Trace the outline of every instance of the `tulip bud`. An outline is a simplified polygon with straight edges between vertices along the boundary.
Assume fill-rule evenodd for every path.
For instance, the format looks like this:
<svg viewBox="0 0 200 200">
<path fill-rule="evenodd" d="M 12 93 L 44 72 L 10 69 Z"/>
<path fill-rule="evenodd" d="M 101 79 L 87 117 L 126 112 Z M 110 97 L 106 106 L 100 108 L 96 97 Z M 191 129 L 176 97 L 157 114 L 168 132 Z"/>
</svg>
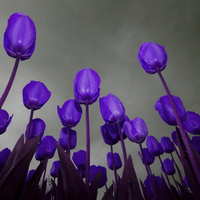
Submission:
<svg viewBox="0 0 200 200">
<path fill-rule="evenodd" d="M 114 165 L 116 170 L 121 168 L 122 166 L 121 158 L 120 157 L 118 153 L 114 153 L 113 155 Z M 113 170 L 114 168 L 113 167 L 112 156 L 111 152 L 108 152 L 107 155 L 107 164 L 109 169 Z"/>
<path fill-rule="evenodd" d="M 59 168 L 61 172 L 61 166 L 60 161 L 54 161 L 52 164 L 52 166 L 50 170 L 50 175 L 55 178 L 58 177 L 58 170 Z"/>
<path fill-rule="evenodd" d="M 175 170 L 173 162 L 173 160 L 171 160 L 168 158 L 167 158 L 163 161 L 163 165 L 165 169 L 167 175 L 171 175 L 175 174 Z M 164 173 L 164 170 L 162 166 L 161 168 Z"/>
<path fill-rule="evenodd" d="M 172 143 L 172 142 L 169 137 L 163 137 L 162 136 L 161 141 L 160 143 L 165 153 L 172 153 L 174 151 L 174 147 Z"/>
<path fill-rule="evenodd" d="M 147 147 L 149 152 L 155 156 L 159 156 L 163 154 L 164 151 L 163 150 L 160 144 L 156 138 L 152 136 L 148 136 L 146 142 Z"/>
<path fill-rule="evenodd" d="M 0 134 L 3 134 L 6 130 L 11 121 L 12 117 L 13 117 L 13 114 L 10 118 L 9 115 L 5 110 L 1 109 L 0 110 Z"/>
</svg>

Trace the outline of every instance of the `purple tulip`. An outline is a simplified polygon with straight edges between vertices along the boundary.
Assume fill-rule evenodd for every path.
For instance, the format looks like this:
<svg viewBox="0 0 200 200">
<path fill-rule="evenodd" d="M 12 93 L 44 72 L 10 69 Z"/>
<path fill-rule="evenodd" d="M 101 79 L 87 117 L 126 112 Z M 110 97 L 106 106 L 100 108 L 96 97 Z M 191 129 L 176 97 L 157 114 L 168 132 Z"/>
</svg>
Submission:
<svg viewBox="0 0 200 200">
<path fill-rule="evenodd" d="M 11 153 L 10 149 L 7 148 L 3 149 L 0 153 L 0 173 L 6 163 Z"/>
<path fill-rule="evenodd" d="M 153 136 L 148 136 L 146 141 L 146 145 L 148 149 L 149 152 L 155 156 L 159 156 L 163 154 L 164 151 L 163 150 L 160 144 L 157 139 Z"/>
<path fill-rule="evenodd" d="M 58 177 L 58 170 L 59 168 L 61 172 L 61 166 L 60 161 L 54 161 L 52 164 L 52 166 L 50 170 L 50 175 L 55 178 Z"/>
<path fill-rule="evenodd" d="M 176 131 L 173 131 L 171 134 L 172 139 L 176 146 L 178 146 L 176 134 Z"/>
<path fill-rule="evenodd" d="M 106 168 L 101 166 L 99 166 L 91 165 L 90 168 L 90 182 L 91 184 L 96 174 L 103 170 L 103 172 L 101 180 L 98 187 L 99 188 L 103 187 L 107 181 L 107 177 Z"/>
<path fill-rule="evenodd" d="M 99 101 L 100 109 L 103 120 L 107 123 L 113 123 L 120 122 L 124 119 L 125 115 L 125 109 L 121 101 L 114 95 L 110 93 L 106 96 L 99 99 Z"/>
<path fill-rule="evenodd" d="M 123 127 L 124 130 L 127 136 L 132 142 L 141 143 L 145 140 L 148 134 L 148 130 L 146 124 L 144 120 L 140 118 L 136 118 L 133 120 L 129 121 L 125 121 Z"/>
<path fill-rule="evenodd" d="M 200 115 L 196 113 L 191 111 L 187 111 L 187 115 L 186 119 L 182 124 L 184 129 L 188 132 L 195 135 L 200 135 Z"/>
<path fill-rule="evenodd" d="M 56 150 L 56 141 L 52 136 L 46 135 L 48 136 L 44 136 L 41 140 L 36 150 L 35 156 L 36 160 L 40 160 L 41 161 L 45 159 L 46 158 L 51 158 L 53 157 Z"/>
<path fill-rule="evenodd" d="M 30 170 L 29 170 L 27 174 L 26 180 L 26 184 L 27 186 L 30 181 L 35 171 L 34 169 Z"/>
<path fill-rule="evenodd" d="M 169 137 L 163 137 L 162 136 L 161 141 L 160 143 L 165 153 L 172 153 L 174 151 L 174 147 L 172 143 L 172 142 Z"/>
<path fill-rule="evenodd" d="M 163 165 L 165 169 L 167 175 L 171 175 L 175 174 L 175 170 L 173 162 L 173 160 L 171 160 L 168 158 L 167 158 L 163 161 Z M 164 173 L 164 170 L 161 166 L 161 168 Z"/>
<path fill-rule="evenodd" d="M 74 85 L 74 94 L 75 100 L 81 104 L 85 104 L 86 102 L 86 100 L 89 104 L 93 104 L 98 98 L 100 94 L 100 90 L 99 85 L 100 87 L 101 80 L 100 76 L 92 69 L 87 68 L 81 70 L 77 73 L 73 83 Z"/>
<path fill-rule="evenodd" d="M 60 132 L 59 143 L 62 148 L 67 151 L 68 150 L 68 146 L 69 132 L 69 128 L 67 127 L 63 127 Z M 77 134 L 75 130 L 70 129 L 70 149 L 74 149 L 76 147 L 77 139 Z"/>
<path fill-rule="evenodd" d="M 155 158 L 154 154 L 151 154 L 148 150 L 147 148 L 143 148 L 143 150 L 142 148 L 145 159 L 147 165 L 150 165 L 154 162 Z M 144 161 L 142 157 L 140 152 L 138 150 L 138 153 L 144 165 Z"/>
<path fill-rule="evenodd" d="M 200 136 L 193 136 L 191 142 L 193 146 L 200 155 Z"/>
<path fill-rule="evenodd" d="M 5 110 L 1 109 L 0 110 L 0 134 L 3 134 L 6 130 L 11 121 L 12 117 L 13 117 L 13 114 L 10 118 L 9 115 Z"/>
<path fill-rule="evenodd" d="M 39 109 L 47 102 L 51 95 L 51 93 L 43 83 L 38 81 L 31 81 L 30 83 L 26 85 L 23 89 L 23 102 L 26 108 L 35 110 Z"/>
<path fill-rule="evenodd" d="M 113 156 L 114 161 L 114 165 L 116 170 L 121 168 L 122 166 L 121 158 L 120 157 L 118 153 L 114 153 Z M 112 156 L 111 152 L 108 152 L 107 155 L 107 164 L 109 169 L 113 170 L 113 167 Z"/>
<path fill-rule="evenodd" d="M 46 126 L 45 122 L 41 119 L 40 118 L 36 118 L 32 120 L 30 132 L 29 139 L 34 138 L 32 137 L 36 137 L 41 134 L 41 138 L 43 137 Z M 29 123 L 26 128 L 25 137 L 27 137 L 27 133 L 29 125 Z"/>
<path fill-rule="evenodd" d="M 69 99 L 71 100 L 67 100 L 63 105 L 61 109 L 58 105 L 57 107 L 57 111 L 61 121 L 63 125 L 63 126 L 70 127 L 75 127 L 79 122 L 81 118 L 82 113 L 82 109 L 80 105 L 77 101 L 73 100 Z"/>
<path fill-rule="evenodd" d="M 31 18 L 25 15 L 21 12 L 17 12 L 17 13 L 12 14 L 8 20 L 8 24 L 6 30 L 4 34 L 4 47 L 8 55 L 16 59 L 17 55 L 21 55 L 21 60 L 25 60 L 30 58 L 33 53 L 35 48 L 36 38 L 36 29 L 34 23 L 31 19 Z"/>
<path fill-rule="evenodd" d="M 82 150 L 80 150 L 76 152 L 75 151 L 72 157 L 72 161 L 73 160 L 75 165 L 76 165 L 78 169 L 77 169 L 82 178 L 85 178 L 86 164 L 86 151 Z"/>
<path fill-rule="evenodd" d="M 138 57 L 138 59 L 141 65 L 146 72 L 150 74 L 153 74 L 157 72 L 157 70 L 159 70 L 161 71 L 165 69 L 167 62 L 168 57 L 164 47 L 158 44 L 150 42 L 148 42 L 143 44 L 142 44 L 139 50 Z"/>
<path fill-rule="evenodd" d="M 177 124 L 173 110 L 169 99 L 168 96 L 163 96 L 156 102 L 155 107 L 155 111 L 156 109 L 159 113 L 159 114 L 163 120 L 164 121 L 169 125 L 176 126 Z M 184 107 L 182 102 L 180 98 L 175 96 L 172 96 L 174 101 L 179 115 L 182 122 L 186 119 L 187 114 Z"/>
</svg>

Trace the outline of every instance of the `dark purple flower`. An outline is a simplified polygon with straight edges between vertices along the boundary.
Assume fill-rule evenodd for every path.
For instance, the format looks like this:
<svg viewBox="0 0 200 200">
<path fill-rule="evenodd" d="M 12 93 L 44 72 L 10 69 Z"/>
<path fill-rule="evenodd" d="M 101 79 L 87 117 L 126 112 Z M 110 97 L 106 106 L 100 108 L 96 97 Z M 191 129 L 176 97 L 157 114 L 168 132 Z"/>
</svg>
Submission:
<svg viewBox="0 0 200 200">
<path fill-rule="evenodd" d="M 48 135 L 46 136 L 44 136 L 41 140 L 36 150 L 35 156 L 36 160 L 40 160 L 41 161 L 45 159 L 46 158 L 51 158 L 53 157 L 56 150 L 56 141 L 52 136 Z"/>
<path fill-rule="evenodd" d="M 107 181 L 107 175 L 106 168 L 101 166 L 99 166 L 91 165 L 90 168 L 90 182 L 91 184 L 96 174 L 103 170 L 102 178 L 101 179 L 100 183 L 98 187 L 100 188 L 104 186 Z"/>
<path fill-rule="evenodd" d="M 61 121 L 63 125 L 64 126 L 75 127 L 79 122 L 81 118 L 82 113 L 82 109 L 80 105 L 77 101 L 73 100 L 69 99 L 71 100 L 67 100 L 63 105 L 61 109 L 58 105 L 57 107 L 57 111 Z"/>
<path fill-rule="evenodd" d="M 35 110 L 39 109 L 47 102 L 51 95 L 51 93 L 43 83 L 38 81 L 31 81 L 30 83 L 26 85 L 23 89 L 23 102 L 26 108 L 30 109 L 34 109 Z"/>
<path fill-rule="evenodd" d="M 146 145 L 148 149 L 149 152 L 155 156 L 159 156 L 163 154 L 164 151 L 163 150 L 160 144 L 157 139 L 153 136 L 148 136 L 146 141 Z"/>
<path fill-rule="evenodd" d="M 172 142 L 169 137 L 163 137 L 162 136 L 161 141 L 160 143 L 165 153 L 172 153 L 174 151 L 174 147 L 172 143 Z"/>
<path fill-rule="evenodd" d="M 118 153 L 114 153 L 113 156 L 114 161 L 114 165 L 116 170 L 121 168 L 122 166 L 121 158 L 120 157 Z M 113 167 L 112 156 L 111 152 L 108 152 L 107 155 L 107 164 L 109 169 L 113 170 Z"/>
<path fill-rule="evenodd" d="M 69 132 L 69 128 L 67 127 L 63 127 L 60 132 L 59 143 L 62 148 L 67 151 L 68 150 L 68 146 Z M 77 134 L 75 130 L 70 129 L 70 149 L 74 149 L 76 147 L 77 139 Z"/>
<path fill-rule="evenodd" d="M 196 135 L 200 135 L 200 115 L 196 113 L 191 111 L 187 111 L 187 115 L 186 119 L 182 124 L 184 129 L 190 133 Z"/>
<path fill-rule="evenodd" d="M 143 44 L 142 44 L 139 50 L 138 57 L 138 59 L 141 65 L 146 72 L 150 74 L 153 74 L 157 72 L 157 70 L 159 70 L 161 71 L 165 69 L 167 62 L 168 57 L 164 47 L 158 44 L 150 42 L 148 42 Z"/>
<path fill-rule="evenodd" d="M 25 60 L 30 58 L 33 53 L 35 48 L 36 38 L 36 29 L 34 23 L 30 17 L 25 15 L 21 12 L 17 12 L 17 13 L 12 14 L 8 20 L 8 24 L 6 30 L 4 34 L 4 47 L 8 55 L 14 58 L 16 58 L 17 54 L 21 54 L 21 60 Z"/>
<path fill-rule="evenodd" d="M 99 101 L 100 109 L 103 120 L 107 123 L 113 123 L 120 122 L 124 119 L 125 115 L 125 109 L 121 101 L 114 95 L 110 93 L 106 96 L 99 99 Z"/>
<path fill-rule="evenodd" d="M 173 131 L 171 134 L 171 136 L 173 141 L 176 145 L 177 146 L 178 146 L 176 134 L 176 131 Z"/>
<path fill-rule="evenodd" d="M 148 130 L 146 124 L 144 120 L 140 118 L 136 118 L 133 120 L 129 121 L 125 121 L 123 125 L 123 128 L 127 136 L 132 142 L 141 143 L 145 140 L 148 134 Z"/>
<path fill-rule="evenodd" d="M 12 117 L 13 117 L 13 114 L 10 118 L 9 115 L 5 110 L 1 109 L 0 110 L 0 134 L 3 134 L 6 130 L 11 121 Z"/>
<path fill-rule="evenodd" d="M 72 157 L 72 161 L 73 160 L 75 165 L 76 165 L 78 169 L 77 169 L 82 178 L 85 178 L 86 164 L 86 151 L 82 150 L 80 150 L 76 152 L 75 151 Z"/>
<path fill-rule="evenodd" d="M 145 159 L 147 165 L 150 165 L 154 162 L 155 158 L 154 154 L 151 154 L 148 150 L 147 148 L 143 148 L 143 150 L 142 148 Z M 138 150 L 138 153 L 144 165 L 144 161 L 140 152 Z"/>
<path fill-rule="evenodd" d="M 200 155 L 200 136 L 193 136 L 191 142 L 193 146 Z"/>
<path fill-rule="evenodd" d="M 55 178 L 58 177 L 58 170 L 59 168 L 61 172 L 61 166 L 60 161 L 54 161 L 52 164 L 52 166 L 50 170 L 50 175 Z"/>
<path fill-rule="evenodd" d="M 27 174 L 26 180 L 26 184 L 27 186 L 32 177 L 35 171 L 34 169 L 30 170 L 29 170 Z"/>
<path fill-rule="evenodd" d="M 175 174 L 175 170 L 173 160 L 171 160 L 168 158 L 167 158 L 163 161 L 163 165 L 165 169 L 167 175 L 171 175 Z M 161 168 L 164 173 L 164 170 L 161 166 Z"/>
<path fill-rule="evenodd" d="M 40 118 L 36 118 L 32 120 L 30 132 L 29 139 L 34 138 L 32 137 L 36 137 L 41 134 L 41 138 L 43 137 L 46 126 L 45 122 L 41 119 Z M 27 133 L 29 125 L 29 123 L 26 128 L 25 137 L 27 137 Z"/>
<path fill-rule="evenodd" d="M 159 114 L 163 120 L 164 121 L 169 125 L 177 125 L 177 124 L 173 110 L 169 99 L 168 96 L 163 96 L 156 102 L 155 107 L 155 111 L 156 109 L 159 113 Z M 172 96 L 177 109 L 179 115 L 182 122 L 186 119 L 187 114 L 182 102 L 180 98 L 175 96 Z"/>
<path fill-rule="evenodd" d="M 117 143 L 118 143 L 119 139 L 120 140 L 119 136 L 118 131 L 116 128 L 115 124 L 104 124 L 104 125 L 100 127 L 101 132 L 104 142 L 109 145 L 113 145 Z"/>
<path fill-rule="evenodd" d="M 6 163 L 11 153 L 10 149 L 7 148 L 3 149 L 0 153 L 0 173 Z"/>
<path fill-rule="evenodd" d="M 87 68 L 81 70 L 77 73 L 73 83 L 74 85 L 74 94 L 75 100 L 81 104 L 85 104 L 87 100 L 89 104 L 93 104 L 98 98 L 100 94 L 100 90 L 99 85 L 100 87 L 101 80 L 100 76 L 92 69 Z"/>
</svg>

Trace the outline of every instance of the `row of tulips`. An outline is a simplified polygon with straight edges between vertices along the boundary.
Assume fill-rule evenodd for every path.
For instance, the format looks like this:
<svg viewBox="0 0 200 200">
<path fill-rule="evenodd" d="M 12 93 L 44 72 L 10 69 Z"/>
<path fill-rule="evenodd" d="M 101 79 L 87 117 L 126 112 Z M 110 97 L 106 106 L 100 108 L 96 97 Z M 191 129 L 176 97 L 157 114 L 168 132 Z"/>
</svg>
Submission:
<svg viewBox="0 0 200 200">
<path fill-rule="evenodd" d="M 169 137 L 163 137 L 160 142 L 153 136 L 148 135 L 148 131 L 147 126 L 144 120 L 140 118 L 136 118 L 132 120 L 127 116 L 123 104 L 115 95 L 111 94 L 100 98 L 100 87 L 101 79 L 97 72 L 88 68 L 80 70 L 76 75 L 73 83 L 74 87 L 74 99 L 67 100 L 61 107 L 57 105 L 57 113 L 63 126 L 58 140 L 49 135 L 44 135 L 46 125 L 42 119 L 33 117 L 35 111 L 42 108 L 51 97 L 51 93 L 43 83 L 38 81 L 32 81 L 23 88 L 22 93 L 24 106 L 30 110 L 30 115 L 29 122 L 26 128 L 25 134 L 20 137 L 12 151 L 7 148 L 3 149 L 0 153 L 0 195 L 2 199 L 50 199 L 59 200 L 66 199 L 79 200 L 83 199 L 93 200 L 97 199 L 98 189 L 105 186 L 105 193 L 102 199 L 124 200 L 133 199 L 141 200 L 180 199 L 198 199 L 200 195 L 200 141 L 199 136 L 193 136 L 191 140 L 188 133 L 195 135 L 200 135 L 200 117 L 197 113 L 190 111 L 186 111 L 180 98 L 172 95 L 171 94 L 163 77 L 161 71 L 165 69 L 168 57 L 165 48 L 155 43 L 148 42 L 143 44 L 140 48 L 138 55 L 138 60 L 145 71 L 149 74 L 158 74 L 166 91 L 167 95 L 160 98 L 155 104 L 155 109 L 167 124 L 176 128 L 172 135 L 173 143 Z M 9 18 L 7 28 L 4 35 L 4 47 L 8 55 L 16 59 L 11 77 L 5 90 L 0 100 L 0 107 L 2 108 L 13 82 L 20 60 L 22 61 L 30 58 L 35 49 L 36 37 L 36 29 L 33 21 L 27 16 L 22 13 L 15 13 Z M 90 139 L 89 106 L 97 101 L 99 97 L 99 102 L 100 111 L 105 124 L 99 127 L 103 139 L 106 144 L 110 146 L 110 151 L 107 155 L 107 167 L 114 172 L 114 180 L 111 186 L 107 188 L 107 170 L 105 166 L 100 166 L 90 165 Z M 147 177 L 145 181 L 138 182 L 137 175 L 135 171 L 131 156 L 127 156 L 126 147 L 124 141 L 126 138 L 139 145 L 139 155 L 147 173 Z M 77 134 L 74 128 L 80 121 L 83 112 L 81 105 L 85 106 L 86 124 L 86 150 L 82 150 L 75 152 L 72 157 L 69 152 L 76 147 L 77 138 Z M 4 133 L 11 122 L 12 118 L 5 110 L 0 109 L 0 134 Z M 159 158 L 162 171 L 165 177 L 154 176 L 150 166 L 154 163 L 155 157 Z M 47 161 L 53 157 L 57 149 L 59 160 L 54 162 L 50 170 L 51 179 L 46 179 L 46 171 Z M 121 143 L 123 158 L 123 163 L 117 152 L 114 152 L 114 144 Z M 183 167 L 186 176 L 184 178 L 179 169 L 178 164 L 174 158 L 173 153 L 176 153 Z M 36 169 L 29 170 L 29 165 L 34 155 L 36 160 L 41 161 Z M 167 158 L 163 162 L 161 156 L 164 152 L 170 154 L 171 159 Z M 180 181 L 175 180 L 174 175 L 177 170 Z M 116 171 L 123 167 L 123 172 L 121 176 Z M 168 176 L 172 176 L 174 181 L 174 186 L 170 181 Z M 142 147 L 142 143 L 146 140 L 146 147 Z"/>
</svg>

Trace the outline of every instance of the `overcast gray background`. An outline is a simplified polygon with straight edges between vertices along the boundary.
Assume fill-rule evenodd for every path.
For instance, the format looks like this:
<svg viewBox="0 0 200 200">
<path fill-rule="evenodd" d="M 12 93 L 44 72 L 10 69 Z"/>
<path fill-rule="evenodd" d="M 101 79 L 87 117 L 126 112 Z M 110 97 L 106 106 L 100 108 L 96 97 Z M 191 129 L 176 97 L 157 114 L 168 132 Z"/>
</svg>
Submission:
<svg viewBox="0 0 200 200">
<path fill-rule="evenodd" d="M 7 55 L 3 47 L 3 37 L 7 24 L 7 19 L 15 12 L 19 11 L 31 17 L 35 24 L 37 31 L 37 36 L 35 52 L 30 59 L 21 62 L 11 91 L 3 108 L 14 116 L 7 132 L 0 136 L 0 150 L 6 147 L 12 149 L 20 135 L 24 133 L 29 117 L 29 111 L 22 104 L 22 89 L 31 80 L 42 81 L 52 93 L 51 98 L 43 108 L 34 113 L 34 117 L 41 117 L 47 125 L 45 135 L 52 135 L 58 140 L 60 130 L 62 126 L 57 115 L 57 105 L 62 106 L 65 101 L 73 98 L 73 80 L 77 72 L 83 68 L 93 68 L 100 76 L 102 81 L 101 86 L 101 97 L 111 93 L 117 96 L 123 103 L 130 119 L 137 117 L 143 118 L 148 126 L 149 134 L 156 136 L 159 141 L 162 136 L 169 136 L 174 129 L 166 125 L 154 109 L 154 104 L 165 92 L 157 75 L 150 75 L 144 72 L 137 59 L 137 55 L 140 45 L 146 42 L 154 42 L 164 46 L 168 55 L 168 64 L 163 74 L 172 93 L 182 99 L 186 109 L 200 113 L 200 98 L 199 91 L 200 81 L 199 77 L 200 71 L 200 2 L 196 0 L 187 1 L 183 0 L 150 1 L 118 0 L 64 0 L 36 0 L 32 1 L 18 0 L 1 0 L 0 7 L 0 71 L 0 94 L 4 90 L 12 69 L 15 60 Z M 103 141 L 100 131 L 100 126 L 104 123 L 100 114 L 98 101 L 90 107 L 91 147 L 91 164 L 106 166 L 106 155 L 110 148 Z M 138 145 L 126 140 L 127 153 L 132 155 L 138 178 L 144 180 L 147 175 L 137 153 Z M 78 138 L 76 151 L 85 148 L 85 111 L 83 106 L 83 116 L 81 122 L 76 128 Z M 160 176 L 160 166 L 157 161 L 152 167 L 154 173 Z M 122 155 L 121 146 L 119 142 L 113 149 Z M 108 186 L 110 186 L 113 175 L 108 169 Z M 33 162 L 30 168 L 35 168 L 39 162 Z M 105 191 L 104 187 L 101 192 Z"/>
</svg>

